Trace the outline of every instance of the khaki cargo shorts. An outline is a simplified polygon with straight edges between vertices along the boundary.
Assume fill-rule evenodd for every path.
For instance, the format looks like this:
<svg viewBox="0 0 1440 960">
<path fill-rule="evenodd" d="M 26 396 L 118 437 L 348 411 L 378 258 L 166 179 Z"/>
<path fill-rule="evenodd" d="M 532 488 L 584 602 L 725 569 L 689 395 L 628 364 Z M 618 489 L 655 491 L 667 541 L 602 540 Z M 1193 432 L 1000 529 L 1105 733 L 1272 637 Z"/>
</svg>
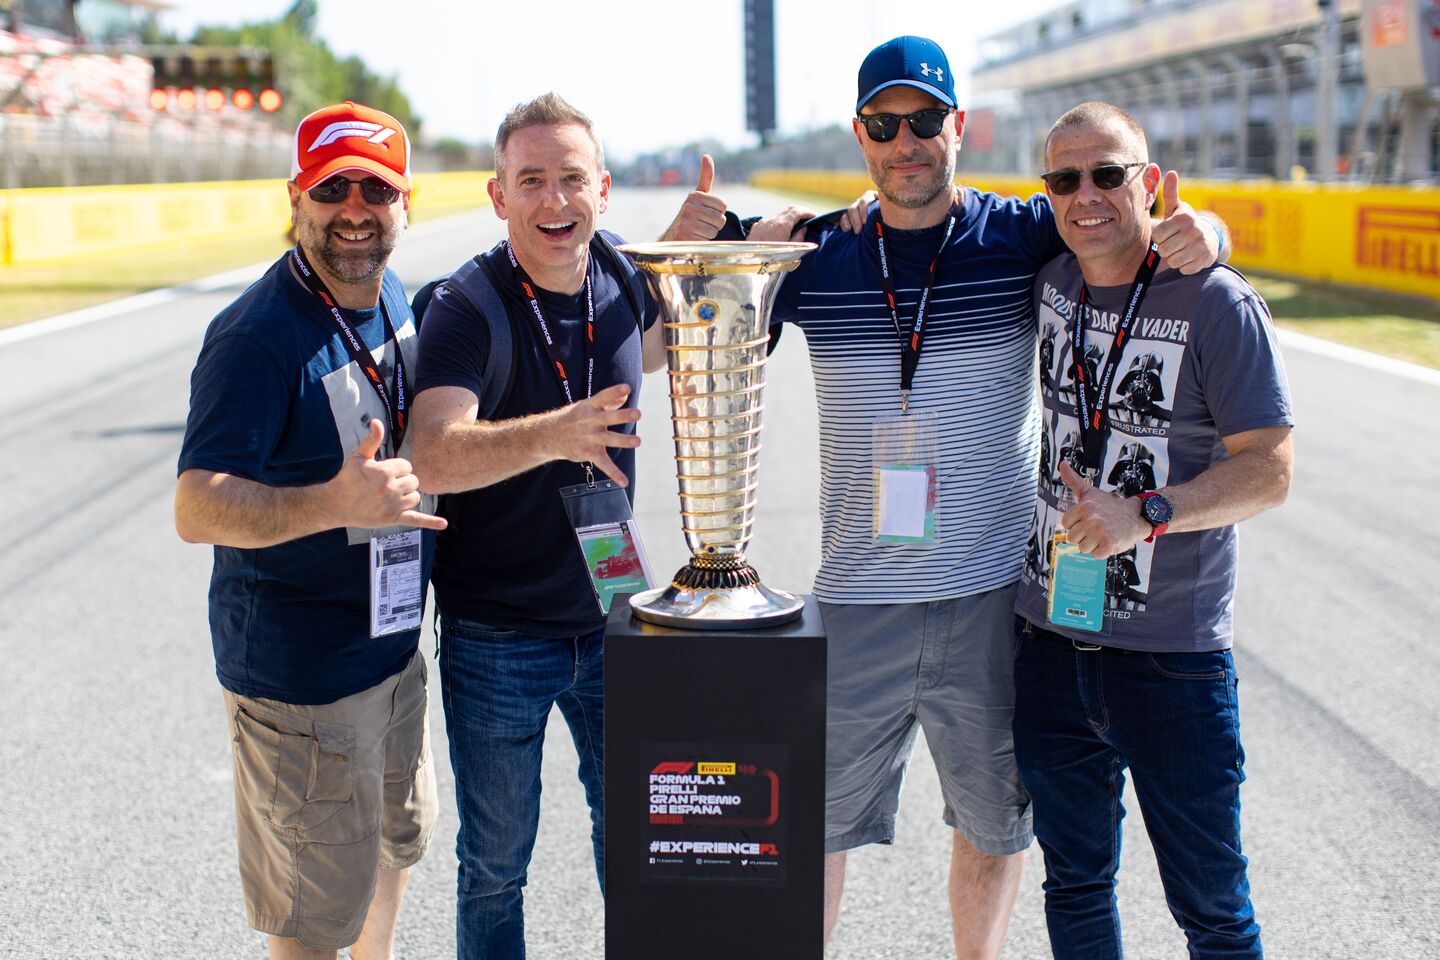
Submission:
<svg viewBox="0 0 1440 960">
<path fill-rule="evenodd" d="M 369 689 L 325 705 L 295 705 L 223 692 L 231 731 L 240 871 L 250 925 L 261 932 L 296 940 L 311 949 L 340 949 L 358 940 L 375 888 L 378 869 L 404 869 L 422 858 L 436 820 L 438 804 L 428 732 L 426 664 L 418 651 L 405 670 Z"/>
</svg>

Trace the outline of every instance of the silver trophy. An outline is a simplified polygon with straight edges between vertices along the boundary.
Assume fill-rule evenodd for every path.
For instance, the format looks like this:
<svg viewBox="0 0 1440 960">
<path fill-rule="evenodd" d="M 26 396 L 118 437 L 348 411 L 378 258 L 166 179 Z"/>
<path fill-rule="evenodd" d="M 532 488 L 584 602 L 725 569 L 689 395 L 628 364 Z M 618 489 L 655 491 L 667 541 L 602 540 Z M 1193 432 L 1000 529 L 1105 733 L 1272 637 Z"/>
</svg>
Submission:
<svg viewBox="0 0 1440 960">
<path fill-rule="evenodd" d="M 815 245 L 808 243 L 641 243 L 620 247 L 648 277 L 661 308 L 666 338 L 683 532 L 692 557 L 667 586 L 635 595 L 630 602 L 635 616 L 651 623 L 700 629 L 752 628 L 783 623 L 799 617 L 804 602 L 795 596 L 765 587 L 743 555 L 753 529 L 769 315 L 781 281 Z"/>
</svg>

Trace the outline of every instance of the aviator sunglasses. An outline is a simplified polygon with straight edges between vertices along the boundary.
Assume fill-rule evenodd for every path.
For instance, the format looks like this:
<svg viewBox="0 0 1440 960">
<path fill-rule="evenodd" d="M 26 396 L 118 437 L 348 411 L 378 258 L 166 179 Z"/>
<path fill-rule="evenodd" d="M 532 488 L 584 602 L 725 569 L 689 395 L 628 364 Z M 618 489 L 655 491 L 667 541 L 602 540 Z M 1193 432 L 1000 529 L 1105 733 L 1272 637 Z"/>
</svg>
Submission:
<svg viewBox="0 0 1440 960">
<path fill-rule="evenodd" d="M 1142 168 L 1148 165 L 1148 161 L 1121 164 L 1107 164 L 1096 166 L 1089 171 L 1089 176 L 1097 188 L 1104 191 L 1114 190 L 1128 181 L 1131 176 L 1129 172 L 1130 168 Z M 1048 186 L 1052 195 L 1063 196 L 1073 194 L 1079 189 L 1085 173 L 1074 169 L 1063 170 L 1040 174 L 1041 178 Z"/>
<path fill-rule="evenodd" d="M 905 115 L 887 113 L 869 114 L 858 114 L 857 119 L 865 125 L 870 139 L 876 142 L 887 142 L 893 140 L 898 134 L 901 120 L 908 121 L 912 134 L 921 139 L 929 139 L 935 137 L 942 131 L 946 119 L 951 111 L 943 108 L 927 108 Z"/>
<path fill-rule="evenodd" d="M 360 181 L 353 181 L 343 176 L 337 175 L 310 189 L 307 194 L 317 203 L 330 204 L 341 203 L 349 196 L 352 185 L 358 185 L 365 202 L 375 205 L 387 206 L 395 202 L 402 191 L 376 177 L 368 177 Z"/>
</svg>

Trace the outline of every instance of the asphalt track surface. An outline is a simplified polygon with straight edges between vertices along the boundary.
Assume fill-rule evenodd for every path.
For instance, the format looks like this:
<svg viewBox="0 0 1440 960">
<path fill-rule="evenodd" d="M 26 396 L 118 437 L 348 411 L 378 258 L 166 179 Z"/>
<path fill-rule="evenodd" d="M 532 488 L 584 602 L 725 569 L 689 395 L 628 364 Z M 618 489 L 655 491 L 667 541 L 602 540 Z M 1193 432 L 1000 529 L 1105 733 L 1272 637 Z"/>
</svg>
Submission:
<svg viewBox="0 0 1440 960">
<path fill-rule="evenodd" d="M 206 322 L 260 271 L 143 300 L 139 309 L 26 339 L 0 339 L 0 379 L 9 401 L 0 436 L 6 459 L 0 525 L 0 958 L 261 958 L 264 944 L 245 924 L 234 851 L 230 757 L 206 625 L 207 548 L 181 544 L 171 526 L 174 467 L 186 412 L 188 375 Z M 1243 793 L 1245 844 L 1268 953 L 1279 958 L 1440 958 L 1440 516 L 1434 495 L 1440 435 L 1440 385 L 1287 348 L 1297 411 L 1297 472 L 1289 504 L 1245 525 L 1236 618 L 1248 781 Z M 952 956 L 944 888 L 949 841 L 932 766 L 922 741 L 910 771 L 896 844 L 853 854 L 844 915 L 829 956 L 838 960 Z M 769 584 L 806 590 L 818 561 L 816 420 L 802 336 L 792 330 L 771 364 L 759 514 L 751 557 Z M 547 740 L 542 825 L 526 898 L 530 956 L 547 960 L 600 958 L 603 922 L 570 740 L 557 713 Z M 454 809 L 439 699 L 431 704 L 444 811 L 429 855 L 413 872 L 395 955 L 403 960 L 453 956 Z M 643 389 L 638 514 L 660 576 L 682 563 L 664 378 L 651 378 Z M 1130 957 L 1182 957 L 1185 946 L 1165 907 L 1141 820 L 1131 809 L 1119 890 Z M 502 235 L 489 210 L 414 228 L 392 261 L 409 288 L 455 266 Z M 603 224 L 633 240 L 658 237 L 682 193 L 618 190 Z M 1032 848 L 1005 956 L 1046 957 L 1039 851 Z M 767 211 L 776 198 L 735 187 L 727 195 L 741 211 Z M 743 954 L 764 931 L 732 931 Z"/>
</svg>

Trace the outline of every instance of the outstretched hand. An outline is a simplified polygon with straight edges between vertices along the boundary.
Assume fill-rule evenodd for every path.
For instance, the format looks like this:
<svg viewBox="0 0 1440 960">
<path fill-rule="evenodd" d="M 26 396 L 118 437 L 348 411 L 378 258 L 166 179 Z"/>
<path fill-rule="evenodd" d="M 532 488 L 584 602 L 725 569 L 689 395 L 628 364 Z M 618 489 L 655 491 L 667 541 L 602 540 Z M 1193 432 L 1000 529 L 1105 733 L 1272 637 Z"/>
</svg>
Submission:
<svg viewBox="0 0 1440 960">
<path fill-rule="evenodd" d="M 1181 201 L 1179 194 L 1179 173 L 1171 170 L 1166 172 L 1162 186 L 1164 218 L 1153 225 L 1152 237 L 1165 263 L 1183 274 L 1194 274 L 1217 262 L 1220 249 L 1219 227 L 1194 211 L 1189 204 Z"/>
<path fill-rule="evenodd" d="M 1095 488 L 1066 462 L 1062 461 L 1059 466 L 1059 475 L 1077 500 L 1064 514 L 1060 521 L 1067 531 L 1067 540 L 1083 551 L 1102 558 L 1122 553 L 1150 534 L 1151 528 L 1135 500 L 1122 498 Z"/>
<path fill-rule="evenodd" d="M 339 472 L 326 485 L 329 500 L 337 521 L 335 525 L 371 528 L 401 525 L 440 530 L 447 526 L 446 519 L 414 510 L 420 503 L 419 481 L 409 461 L 398 457 L 381 460 L 374 459 L 381 448 L 385 434 L 384 424 L 379 419 L 371 419 L 367 434 L 348 455 Z"/>
<path fill-rule="evenodd" d="M 546 426 L 550 458 L 591 463 L 622 487 L 628 486 L 628 476 L 611 460 L 607 448 L 634 448 L 640 445 L 640 437 L 616 432 L 609 427 L 638 421 L 641 415 L 638 409 L 623 407 L 629 398 L 631 387 L 627 384 L 615 384 L 589 397 L 552 412 L 553 421 Z"/>
<path fill-rule="evenodd" d="M 661 238 L 665 241 L 707 241 L 713 239 L 724 225 L 727 206 L 723 199 L 711 193 L 715 176 L 714 158 L 706 153 L 701 159 L 701 166 L 696 188 L 687 195 L 676 216 Z"/>
</svg>

